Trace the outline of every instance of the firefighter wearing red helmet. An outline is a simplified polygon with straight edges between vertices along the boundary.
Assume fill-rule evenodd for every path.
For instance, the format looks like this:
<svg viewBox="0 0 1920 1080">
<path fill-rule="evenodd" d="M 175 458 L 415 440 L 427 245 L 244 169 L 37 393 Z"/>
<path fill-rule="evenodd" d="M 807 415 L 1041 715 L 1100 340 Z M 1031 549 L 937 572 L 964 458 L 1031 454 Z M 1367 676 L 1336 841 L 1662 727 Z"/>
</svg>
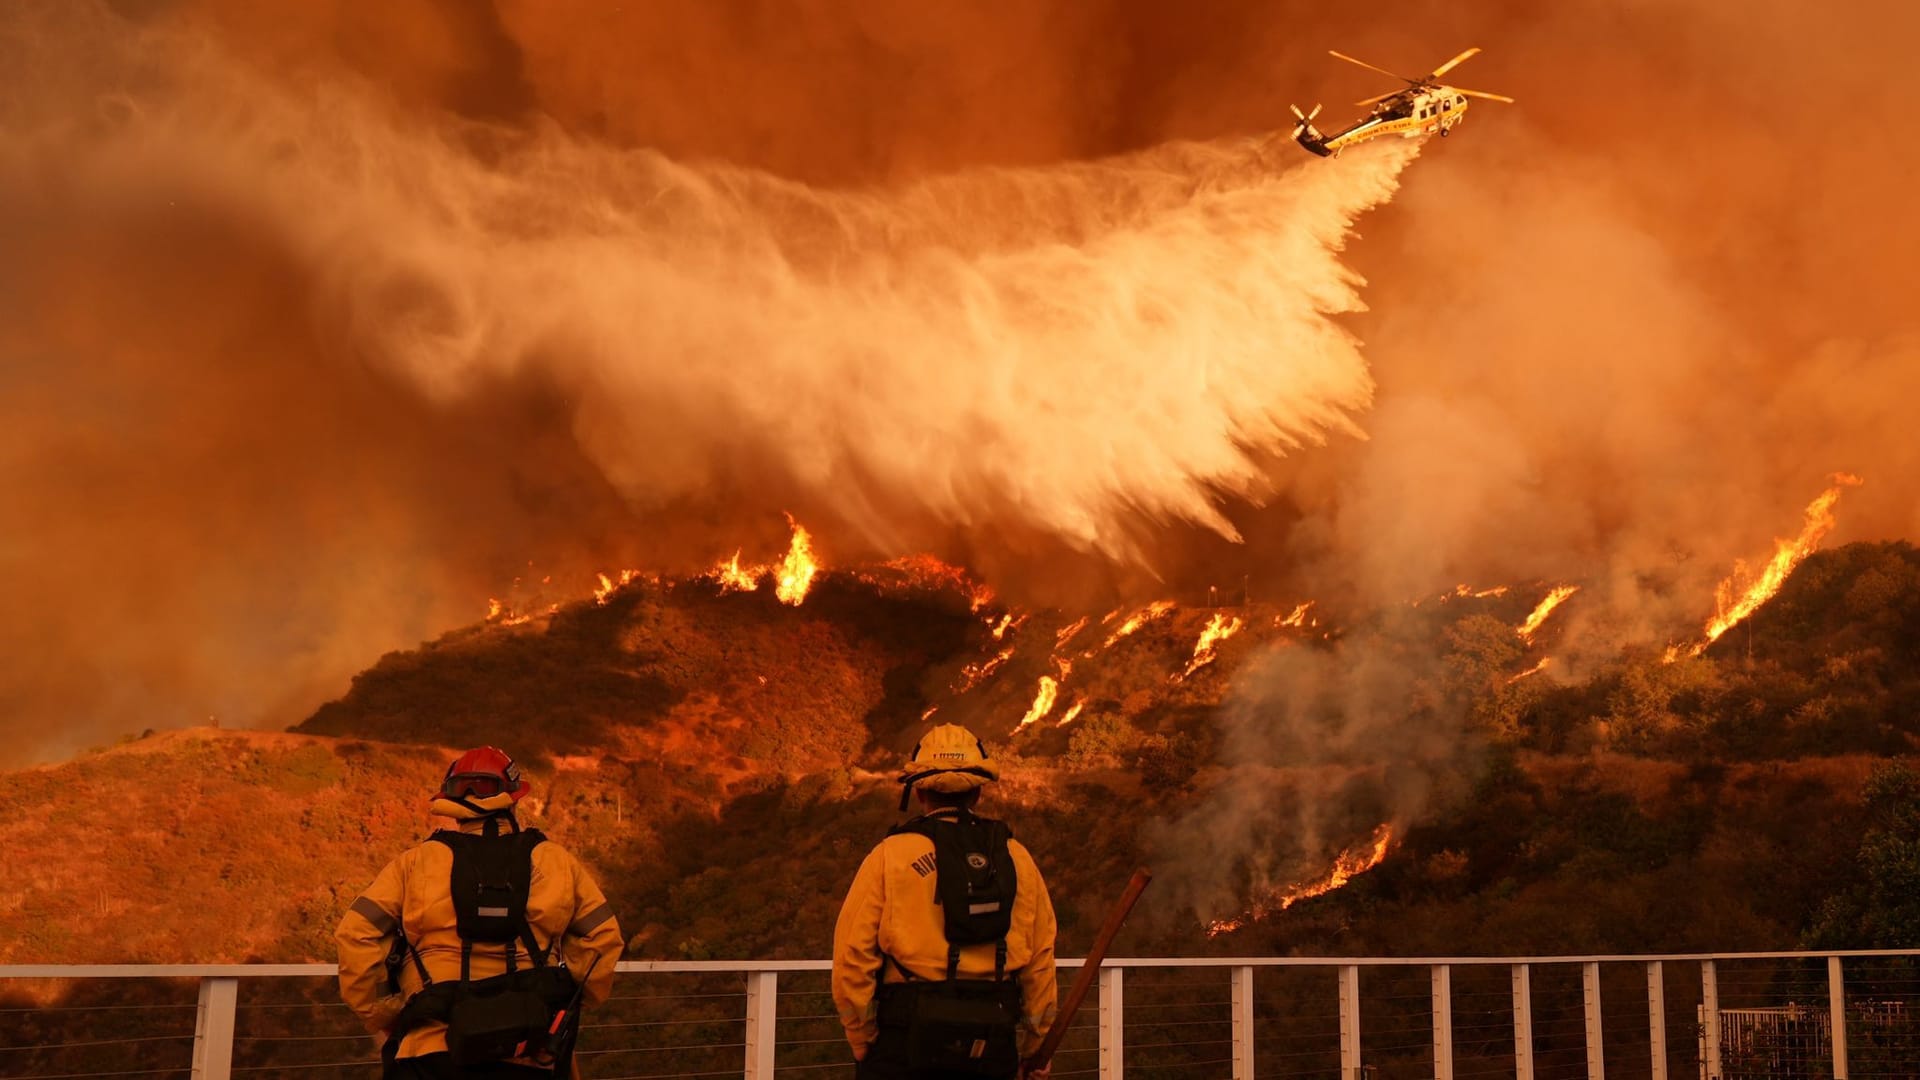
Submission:
<svg viewBox="0 0 1920 1080">
<path fill-rule="evenodd" d="M 452 761 L 430 808 L 457 823 L 393 859 L 350 907 L 336 930 L 342 998 L 383 1044 L 384 1077 L 394 1080 L 479 1076 L 545 1078 L 570 1075 L 572 1042 L 581 1008 L 606 1000 L 623 940 L 605 896 L 575 857 L 535 829 L 521 829 L 513 809 L 531 787 L 511 758 L 498 748 L 481 746 Z"/>
<path fill-rule="evenodd" d="M 840 913 L 834 935 L 832 993 L 856 1061 L 856 1080 L 943 1080 L 950 1077 L 1016 1077 L 1054 1022 L 1056 1010 L 1055 917 L 1046 886 L 1032 857 L 1003 823 L 974 815 L 984 785 L 999 778 L 982 742 L 964 727 L 948 724 L 932 728 L 910 754 L 902 776 L 901 810 L 916 793 L 923 814 L 896 827 L 863 861 Z"/>
</svg>

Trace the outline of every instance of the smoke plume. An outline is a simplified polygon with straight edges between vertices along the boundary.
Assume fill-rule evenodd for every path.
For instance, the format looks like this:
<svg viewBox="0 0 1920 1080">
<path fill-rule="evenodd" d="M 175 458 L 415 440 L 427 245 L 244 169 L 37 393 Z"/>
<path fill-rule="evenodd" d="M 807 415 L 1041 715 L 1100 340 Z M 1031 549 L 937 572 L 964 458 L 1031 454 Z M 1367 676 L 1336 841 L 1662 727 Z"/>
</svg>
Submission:
<svg viewBox="0 0 1920 1080">
<path fill-rule="evenodd" d="M 1322 4 L 1060 0 L 993 6 L 507 0 L 261 5 L 239 0 L 123 0 L 104 6 L 27 0 L 0 13 L 0 231 L 0 716 L 42 757 L 152 725 L 294 720 L 375 655 L 475 618 L 507 583 L 629 565 L 668 568 L 778 534 L 787 508 L 809 522 L 828 557 L 930 549 L 974 563 L 1016 597 L 1066 583 L 1134 598 L 1249 578 L 1255 593 L 1377 606 L 1466 582 L 1581 581 L 1551 677 L 1578 677 L 1584 657 L 1699 623 L 1733 559 L 1765 554 L 1833 470 L 1862 474 L 1830 542 L 1914 533 L 1920 458 L 1905 404 L 1920 395 L 1920 334 L 1911 312 L 1917 145 L 1898 136 L 1920 97 L 1905 70 L 1920 11 L 1886 0 L 1829 11 L 1805 5 L 1485 0 L 1412 5 L 1396 20 Z M 1520 101 L 1476 104 L 1465 126 L 1403 175 L 1411 143 L 1311 161 L 1284 140 L 1287 101 L 1329 101 L 1327 120 L 1389 84 L 1324 56 L 1331 46 L 1413 75 L 1470 43 L 1486 51 L 1451 77 Z"/>
</svg>

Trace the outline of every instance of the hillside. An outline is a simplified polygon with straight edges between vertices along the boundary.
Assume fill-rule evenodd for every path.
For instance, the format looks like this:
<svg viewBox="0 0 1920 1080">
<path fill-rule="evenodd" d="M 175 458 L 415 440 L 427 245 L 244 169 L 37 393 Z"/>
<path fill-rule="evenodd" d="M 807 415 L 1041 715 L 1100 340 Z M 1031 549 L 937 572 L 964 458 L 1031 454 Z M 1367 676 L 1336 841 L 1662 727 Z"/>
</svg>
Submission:
<svg viewBox="0 0 1920 1080">
<path fill-rule="evenodd" d="M 16 796 L 0 812 L 0 846 L 15 862 L 0 911 L 0 961 L 324 959 L 330 925 L 384 858 L 429 828 L 424 802 L 453 746 L 499 741 L 530 761 L 537 788 L 526 809 L 597 867 L 641 956 L 820 956 L 838 898 L 862 850 L 894 819 L 892 769 L 927 713 L 976 725 L 1008 765 L 995 801 L 1050 870 L 1069 951 L 1085 942 L 1110 891 L 1134 862 L 1155 861 L 1164 874 L 1134 930 L 1135 947 L 1182 951 L 1444 951 L 1771 947 L 1794 944 L 1845 880 L 1866 821 L 1858 793 L 1880 759 L 1911 753 L 1920 723 L 1920 557 L 1909 544 L 1853 545 L 1811 557 L 1772 602 L 1703 655 L 1674 662 L 1631 653 L 1579 684 L 1516 677 L 1540 650 L 1513 635 L 1534 595 L 1464 595 L 1336 629 L 1296 606 L 1156 607 L 1086 617 L 1002 611 L 957 588 L 847 573 L 826 575 L 798 608 L 762 592 L 722 592 L 712 581 L 644 582 L 516 625 L 483 624 L 383 659 L 293 733 L 196 731 L 150 736 L 57 766 L 10 774 Z M 1262 905 L 1280 885 L 1309 879 L 1385 821 L 1394 831 L 1383 863 L 1345 888 L 1209 940 L 1202 925 Z M 1327 748 L 1307 745 L 1314 685 L 1347 694 L 1346 676 L 1384 655 L 1396 657 L 1398 720 L 1370 730 L 1343 713 Z M 1046 679 L 1053 705 L 1022 728 Z M 151 895 L 180 898 L 152 919 Z M 1187 861 L 1223 868 L 1207 881 Z"/>
</svg>

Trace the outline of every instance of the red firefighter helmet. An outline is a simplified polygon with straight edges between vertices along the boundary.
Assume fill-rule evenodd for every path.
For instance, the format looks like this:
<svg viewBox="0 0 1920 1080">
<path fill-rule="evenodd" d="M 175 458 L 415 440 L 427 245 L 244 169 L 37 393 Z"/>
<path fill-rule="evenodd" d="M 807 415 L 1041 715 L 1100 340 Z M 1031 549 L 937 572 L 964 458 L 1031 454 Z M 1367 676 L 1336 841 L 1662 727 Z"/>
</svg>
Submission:
<svg viewBox="0 0 1920 1080">
<path fill-rule="evenodd" d="M 485 802 L 503 794 L 508 796 L 507 805 L 517 802 L 529 792 L 530 786 L 511 757 L 496 747 L 485 746 L 465 751 L 449 765 L 439 793 L 440 797 L 458 801 Z"/>
</svg>

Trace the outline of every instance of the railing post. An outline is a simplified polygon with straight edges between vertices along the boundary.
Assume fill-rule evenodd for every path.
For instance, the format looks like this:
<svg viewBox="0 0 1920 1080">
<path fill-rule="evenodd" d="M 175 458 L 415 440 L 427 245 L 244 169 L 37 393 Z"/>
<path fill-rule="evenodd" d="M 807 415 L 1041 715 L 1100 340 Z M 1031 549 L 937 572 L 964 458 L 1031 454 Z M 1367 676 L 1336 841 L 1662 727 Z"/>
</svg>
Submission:
<svg viewBox="0 0 1920 1080">
<path fill-rule="evenodd" d="M 1232 970 L 1231 997 L 1232 1019 L 1232 1080 L 1255 1080 L 1255 1041 L 1253 982 L 1254 968 L 1249 966 L 1235 966 Z"/>
<path fill-rule="evenodd" d="M 1706 1080 L 1719 1080 L 1723 1076 L 1721 1056 L 1721 1019 L 1718 999 L 1716 966 L 1714 960 L 1703 960 L 1701 966 L 1702 991 L 1701 1026 L 1703 1045 L 1701 1059 Z"/>
<path fill-rule="evenodd" d="M 1588 1080 L 1604 1080 L 1605 1076 L 1601 988 L 1599 978 L 1599 964 L 1595 962 L 1582 963 L 1582 979 Z"/>
<path fill-rule="evenodd" d="M 1841 956 L 1828 956 L 1832 1067 L 1833 1080 L 1847 1080 L 1849 1075 L 1848 1052 L 1845 1013 L 1845 991 Z"/>
<path fill-rule="evenodd" d="M 1430 966 L 1431 988 L 1431 1007 L 1434 1067 L 1436 1080 L 1453 1080 L 1454 1073 L 1452 1027 L 1450 966 L 1442 964 Z"/>
<path fill-rule="evenodd" d="M 1650 961 L 1646 963 L 1649 1012 L 1649 1021 L 1651 1068 L 1650 1080 L 1667 1080 L 1667 1048 L 1666 1037 L 1663 965 L 1661 961 Z"/>
<path fill-rule="evenodd" d="M 1362 1065 L 1360 1017 L 1359 970 L 1358 965 L 1343 965 L 1338 970 L 1340 1048 L 1342 1080 L 1360 1080 Z"/>
<path fill-rule="evenodd" d="M 745 1024 L 745 1048 L 744 1075 L 747 1080 L 773 1080 L 775 1068 L 777 999 L 777 971 L 750 971 L 747 975 L 746 986 L 747 1002 Z"/>
<path fill-rule="evenodd" d="M 200 981 L 191 1080 L 230 1080 L 237 1000 L 237 977 L 203 977 Z"/>
<path fill-rule="evenodd" d="M 1099 1005 L 1099 1080 L 1123 1080 L 1124 1022 L 1124 969 L 1116 966 L 1101 966 L 1098 977 Z"/>
<path fill-rule="evenodd" d="M 1511 966 L 1516 1080 L 1534 1080 L 1534 1053 L 1532 1031 L 1530 966 L 1522 963 Z"/>
</svg>

